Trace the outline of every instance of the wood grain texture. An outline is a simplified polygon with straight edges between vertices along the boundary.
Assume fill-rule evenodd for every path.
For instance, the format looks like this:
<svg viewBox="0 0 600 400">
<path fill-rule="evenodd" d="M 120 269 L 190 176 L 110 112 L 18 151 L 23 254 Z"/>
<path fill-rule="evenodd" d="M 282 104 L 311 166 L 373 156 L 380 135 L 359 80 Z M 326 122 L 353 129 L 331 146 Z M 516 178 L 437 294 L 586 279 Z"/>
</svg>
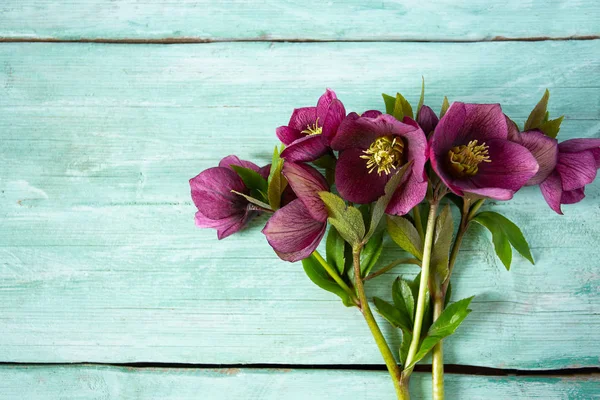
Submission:
<svg viewBox="0 0 600 400">
<path fill-rule="evenodd" d="M 383 400 L 395 398 L 389 376 L 384 372 L 347 370 L 247 369 L 146 369 L 82 366 L 60 367 L 0 367 L 0 389 L 4 400 L 28 399 L 33 400 L 74 399 L 85 400 L 127 400 L 140 399 L 181 400 L 192 399 L 213 400 L 225 398 L 229 400 L 277 400 L 281 399 L 300 400 L 340 399 Z M 472 376 L 448 374 L 446 378 L 446 395 L 447 399 L 492 400 L 521 399 L 559 400 L 590 400 L 600 398 L 600 377 L 596 375 L 577 377 L 506 377 Z M 417 373 L 412 377 L 411 388 L 412 400 L 431 399 L 429 374 Z"/>
<path fill-rule="evenodd" d="M 265 164 L 275 142 L 274 127 L 286 123 L 293 107 L 314 104 L 326 86 L 334 88 L 349 110 L 382 108 L 381 91 L 401 90 L 412 102 L 418 99 L 421 75 L 426 76 L 426 102 L 439 109 L 443 95 L 469 102 L 501 102 L 509 115 L 522 122 L 547 86 L 552 92 L 550 112 L 567 115 L 561 137 L 598 137 L 600 126 L 600 41 L 453 44 L 367 43 L 280 44 L 264 43 L 182 45 L 8 44 L 0 45 L 0 239 L 0 351 L 2 361 L 37 362 L 123 362 L 142 361 L 194 363 L 381 364 L 380 356 L 358 312 L 343 307 L 337 298 L 315 287 L 305 276 L 300 265 L 280 262 L 260 235 L 261 219 L 243 234 L 217 242 L 213 231 L 195 229 L 187 179 L 231 153 Z M 509 274 L 496 259 L 485 232 L 476 228 L 467 239 L 454 280 L 454 299 L 476 294 L 468 320 L 445 346 L 447 363 L 526 369 L 553 369 L 600 365 L 598 309 L 600 305 L 597 242 L 600 235 L 599 183 L 587 188 L 587 198 L 578 205 L 566 207 L 566 216 L 553 215 L 536 189 L 526 189 L 511 202 L 494 206 L 522 226 L 538 263 L 534 267 L 518 256 Z M 386 297 L 395 272 L 369 284 L 371 294 Z M 388 243 L 384 262 L 401 255 Z M 398 346 L 398 335 L 385 325 L 385 333 Z M 505 387 L 522 388 L 518 381 L 506 380 Z M 414 268 L 397 270 L 414 276 Z"/>
<path fill-rule="evenodd" d="M 139 0 L 59 0 L 55 1 L 35 0 L 4 0 L 0 6 L 0 37 L 32 39 L 48 38 L 66 40 L 91 39 L 127 39 L 150 40 L 170 39 L 231 40 L 241 39 L 246 40 L 419 40 L 438 41 L 443 40 L 474 41 L 510 38 L 593 36 L 600 35 L 600 3 L 595 0 L 508 0 L 500 2 L 477 0 L 462 4 L 452 0 L 434 1 L 400 0 L 368 2 L 358 0 L 326 2 L 315 0 L 279 0 L 259 1 L 237 0 L 214 1 L 210 0 L 191 1 Z"/>
</svg>

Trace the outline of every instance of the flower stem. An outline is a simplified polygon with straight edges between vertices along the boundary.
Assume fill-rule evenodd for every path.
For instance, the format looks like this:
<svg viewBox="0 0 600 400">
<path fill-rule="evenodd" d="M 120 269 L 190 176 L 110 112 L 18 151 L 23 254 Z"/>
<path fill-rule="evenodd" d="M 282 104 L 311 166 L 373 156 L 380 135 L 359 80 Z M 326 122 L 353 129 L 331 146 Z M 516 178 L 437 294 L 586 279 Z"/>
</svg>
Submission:
<svg viewBox="0 0 600 400">
<path fill-rule="evenodd" d="M 356 296 L 354 292 L 343 280 L 337 272 L 320 254 L 316 249 L 312 254 L 315 258 L 323 267 L 327 272 L 342 289 L 349 295 L 351 300 L 358 306 L 359 305 L 359 301 Z"/>
<path fill-rule="evenodd" d="M 444 373 L 443 350 L 443 340 L 441 340 L 433 347 L 432 360 L 432 400 L 444 400 Z M 444 299 L 440 296 L 435 295 L 434 298 L 434 306 L 433 321 L 437 320 L 441 314 L 444 308 Z"/>
<path fill-rule="evenodd" d="M 377 345 L 382 355 L 388 370 L 392 378 L 398 400 L 409 400 L 409 395 L 407 385 L 408 380 L 402 380 L 400 371 L 395 358 L 388 345 L 371 311 L 365 291 L 361 275 L 360 262 L 360 248 L 353 250 L 353 261 L 355 285 L 360 302 L 360 309 L 369 327 Z"/>
<path fill-rule="evenodd" d="M 405 365 L 410 366 L 418 350 L 420 342 L 420 336 L 425 310 L 425 305 L 427 296 L 431 255 L 434 231 L 438 206 L 438 201 L 432 201 L 428 216 L 425 238 L 420 281 L 416 312 L 414 324 L 413 335 Z M 403 376 L 410 376 L 414 367 L 413 366 L 403 370 Z"/>
<path fill-rule="evenodd" d="M 387 272 L 397 266 L 403 264 L 412 264 L 419 265 L 420 267 L 421 263 L 416 259 L 409 258 L 405 259 L 402 259 L 391 262 L 391 263 L 375 272 L 370 274 L 364 278 L 364 281 L 370 280 L 375 278 Z"/>
</svg>

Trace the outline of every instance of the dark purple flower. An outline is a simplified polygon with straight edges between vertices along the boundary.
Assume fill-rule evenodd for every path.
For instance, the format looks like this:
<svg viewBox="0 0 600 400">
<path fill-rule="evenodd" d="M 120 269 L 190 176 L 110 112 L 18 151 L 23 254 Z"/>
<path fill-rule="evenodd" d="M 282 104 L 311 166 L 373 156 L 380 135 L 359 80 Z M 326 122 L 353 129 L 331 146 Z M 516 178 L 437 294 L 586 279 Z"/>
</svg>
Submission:
<svg viewBox="0 0 600 400">
<path fill-rule="evenodd" d="M 586 185 L 591 183 L 595 179 L 598 168 L 600 168 L 600 138 L 591 138 L 589 139 L 571 139 L 558 144 L 558 157 L 555 167 L 547 177 L 540 184 L 540 188 L 543 195 L 549 206 L 558 214 L 562 214 L 561 204 L 572 204 L 581 201 L 585 196 L 584 190 Z"/>
<path fill-rule="evenodd" d="M 424 172 L 427 150 L 427 140 L 422 130 L 415 121 L 407 117 L 401 122 L 389 115 L 374 111 L 369 111 L 360 116 L 353 112 L 343 121 L 331 143 L 332 149 L 340 151 L 335 174 L 337 190 L 344 199 L 361 204 L 371 203 L 384 194 L 385 186 L 395 170 L 412 161 L 412 165 L 403 178 L 386 210 L 388 214 L 404 215 L 424 198 L 427 188 L 427 182 Z"/>
<path fill-rule="evenodd" d="M 324 204 L 317 193 L 324 191 L 328 191 L 329 187 L 324 177 L 315 169 L 305 164 L 298 164 L 286 162 L 283 169 L 283 173 L 298 198 L 276 211 L 267 223 L 263 231 L 269 243 L 281 259 L 292 262 L 306 258 L 316 249 L 324 235 L 327 223 L 327 212 Z"/>
<path fill-rule="evenodd" d="M 538 164 L 533 155 L 524 147 L 508 140 L 508 129 L 506 119 L 499 104 L 466 104 L 454 101 L 436 127 L 430 141 L 430 157 L 432 168 L 451 191 L 460 196 L 469 193 L 484 197 L 502 200 L 510 200 L 517 191 L 538 172 Z"/>
<path fill-rule="evenodd" d="M 249 191 L 240 177 L 230 166 L 237 165 L 259 171 L 259 167 L 253 163 L 241 160 L 236 156 L 232 155 L 222 159 L 217 167 L 210 168 L 203 171 L 198 175 L 190 180 L 191 193 L 192 199 L 198 210 L 195 215 L 195 222 L 198 227 L 216 229 L 219 240 L 239 231 L 248 223 L 250 219 L 259 213 L 248 208 L 249 202 L 241 196 L 232 192 L 232 190 L 247 194 Z"/>
<path fill-rule="evenodd" d="M 438 118 L 434 111 L 429 107 L 427 105 L 423 105 L 419 111 L 417 118 L 417 122 L 425 134 L 428 136 L 432 133 L 439 122 Z"/>
<path fill-rule="evenodd" d="M 285 149 L 280 156 L 289 162 L 314 161 L 328 152 L 331 138 L 335 135 L 339 125 L 345 116 L 345 109 L 333 90 L 328 89 L 319 99 L 316 107 L 306 107 L 295 109 L 287 126 L 280 126 L 276 131 L 278 138 L 286 145 Z"/>
</svg>

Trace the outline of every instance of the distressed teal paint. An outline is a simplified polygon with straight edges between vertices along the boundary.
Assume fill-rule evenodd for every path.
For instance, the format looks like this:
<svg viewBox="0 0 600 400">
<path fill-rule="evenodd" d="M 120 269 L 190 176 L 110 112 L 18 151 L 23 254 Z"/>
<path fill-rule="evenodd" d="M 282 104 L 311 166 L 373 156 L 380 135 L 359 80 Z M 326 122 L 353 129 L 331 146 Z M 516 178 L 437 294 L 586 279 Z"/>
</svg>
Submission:
<svg viewBox="0 0 600 400">
<path fill-rule="evenodd" d="M 486 40 L 510 38 L 589 36 L 600 34 L 600 3 L 595 0 L 507 0 L 500 2 L 485 0 L 471 0 L 465 4 L 450 0 L 437 1 L 391 0 L 368 2 L 358 0 L 336 1 L 305 0 L 276 0 L 260 1 L 238 0 L 159 1 L 155 0 L 120 0 L 116 1 L 94 0 L 74 1 L 4 0 L 0 6 L 0 37 L 76 39 L 201 39 L 224 40 L 234 39 L 257 40 L 281 39 L 346 40 Z"/>
<path fill-rule="evenodd" d="M 214 232 L 195 229 L 187 179 L 233 152 L 263 164 L 268 163 L 276 126 L 286 123 L 293 107 L 312 104 L 327 86 L 334 88 L 350 110 L 382 108 L 381 92 L 400 90 L 416 103 L 422 74 L 426 80 L 426 102 L 438 110 L 444 96 L 474 102 L 501 102 L 509 115 L 522 122 L 547 86 L 552 92 L 550 112 L 567 115 L 560 137 L 599 137 L 600 40 L 526 43 L 307 43 L 303 44 L 249 43 L 188 45 L 0 44 L 0 254 L 0 351 L 2 361 L 35 362 L 144 362 L 332 364 L 381 364 L 381 359 L 358 312 L 343 307 L 334 296 L 319 290 L 305 277 L 300 265 L 280 262 L 259 233 L 262 220 L 242 234 L 217 243 Z M 599 366 L 599 292 L 586 289 L 599 284 L 597 251 L 600 184 L 588 186 L 586 200 L 575 206 L 566 206 L 566 216 L 553 215 L 536 189 L 526 189 L 512 201 L 494 207 L 521 225 L 532 245 L 535 267 L 517 256 L 510 274 L 498 263 L 485 232 L 476 228 L 468 238 L 455 273 L 454 298 L 477 295 L 467 322 L 445 346 L 447 363 L 507 368 L 540 369 Z M 372 283 L 374 295 L 385 297 L 395 273 Z M 384 262 L 402 255 L 388 243 Z M 398 346 L 398 334 L 384 325 L 385 334 Z M 381 375 L 381 387 L 388 391 L 388 380 Z M 415 269 L 398 269 L 398 273 L 415 274 Z"/>
</svg>

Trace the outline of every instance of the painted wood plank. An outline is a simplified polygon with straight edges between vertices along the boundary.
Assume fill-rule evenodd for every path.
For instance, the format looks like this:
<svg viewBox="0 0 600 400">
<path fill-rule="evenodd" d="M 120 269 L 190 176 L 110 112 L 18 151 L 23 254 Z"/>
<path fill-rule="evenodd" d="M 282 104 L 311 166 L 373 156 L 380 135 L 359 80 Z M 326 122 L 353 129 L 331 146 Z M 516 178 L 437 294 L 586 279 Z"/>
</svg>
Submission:
<svg viewBox="0 0 600 400">
<path fill-rule="evenodd" d="M 0 367 L 0 388 L 4 399 L 53 400 L 59 398 L 87 400 L 171 399 L 234 400 L 265 400 L 286 398 L 292 400 L 346 399 L 381 400 L 396 398 L 387 372 L 352 370 L 243 369 L 189 369 L 147 368 L 143 369 L 91 366 L 42 366 L 38 367 Z M 450 399 L 493 400 L 518 399 L 568 400 L 588 400 L 600 398 L 600 377 L 596 375 L 553 377 L 501 377 L 446 374 L 446 397 Z M 430 399 L 430 375 L 425 373 L 415 373 L 411 383 L 411 399 Z"/>
<path fill-rule="evenodd" d="M 10 38 L 61 39 L 69 40 L 88 39 L 140 39 L 269 40 L 293 39 L 310 40 L 464 40 L 473 41 L 512 38 L 588 36 L 600 34 L 600 3 L 595 0 L 510 0 L 494 3 L 487 0 L 476 0 L 465 3 L 455 0 L 431 2 L 398 0 L 375 2 L 367 2 L 358 0 L 327 2 L 316 0 L 301 1 L 295 0 L 243 1 L 237 0 L 213 1 L 116 0 L 108 2 L 104 0 L 61 0 L 57 1 L 23 0 L 4 0 L 0 6 L 0 37 Z"/>
<path fill-rule="evenodd" d="M 214 232 L 195 229 L 187 179 L 231 152 L 264 164 L 275 142 L 274 128 L 286 122 L 293 107 L 312 104 L 327 85 L 336 89 L 349 109 L 362 110 L 381 106 L 380 92 L 400 89 L 416 102 L 422 73 L 427 78 L 427 102 L 438 108 L 443 96 L 475 102 L 502 101 L 508 114 L 522 122 L 546 86 L 552 90 L 551 113 L 566 113 L 562 137 L 597 137 L 600 127 L 598 79 L 600 75 L 600 41 L 451 44 L 373 43 L 148 45 L 48 44 L 2 44 L 0 50 L 0 168 L 0 352 L 2 361 L 35 362 L 128 362 L 139 361 L 209 363 L 382 364 L 364 321 L 355 310 L 342 307 L 335 297 L 316 288 L 305 276 L 300 265 L 280 262 L 259 233 L 262 219 L 242 234 L 217 243 Z M 476 294 L 472 314 L 456 336 L 448 340 L 446 362 L 502 368 L 547 369 L 600 365 L 598 308 L 600 304 L 597 250 L 600 184 L 588 186 L 587 198 L 561 217 L 551 213 L 536 190 L 526 189 L 511 202 L 496 207 L 521 225 L 532 245 L 536 266 L 518 257 L 510 273 L 503 271 L 483 230 L 474 230 L 466 242 L 454 282 L 455 299 Z M 387 297 L 393 273 L 372 284 L 372 294 Z M 388 243 L 384 261 L 402 256 Z M 385 325 L 385 332 L 398 346 L 398 335 Z M 314 66 L 315 59 L 327 60 L 328 68 Z M 411 276 L 415 269 L 400 269 Z"/>
</svg>

